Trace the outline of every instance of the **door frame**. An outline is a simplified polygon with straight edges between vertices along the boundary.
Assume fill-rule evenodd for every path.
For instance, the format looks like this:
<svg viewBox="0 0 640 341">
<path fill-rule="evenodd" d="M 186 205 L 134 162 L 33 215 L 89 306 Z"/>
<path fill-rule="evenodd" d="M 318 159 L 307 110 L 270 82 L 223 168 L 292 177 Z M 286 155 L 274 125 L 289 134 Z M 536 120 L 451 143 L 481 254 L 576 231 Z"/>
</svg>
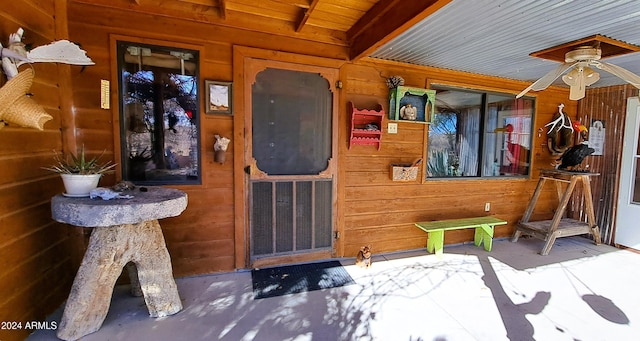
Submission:
<svg viewBox="0 0 640 341">
<path fill-rule="evenodd" d="M 640 242 L 630 246 L 625 240 L 619 240 L 621 229 L 629 229 L 632 227 L 622 227 L 619 222 L 621 219 L 621 210 L 631 205 L 629 203 L 632 194 L 629 186 L 630 182 L 635 175 L 635 160 L 632 156 L 636 154 L 639 142 L 638 131 L 640 128 L 640 117 L 638 117 L 640 110 L 640 97 L 635 96 L 627 99 L 625 126 L 623 138 L 623 146 L 621 154 L 620 176 L 618 183 L 618 197 L 615 214 L 616 220 L 614 236 L 614 244 L 639 249 Z M 634 233 L 627 230 L 622 234 L 627 238 L 635 239 L 636 241 L 640 240 L 640 235 L 634 235 Z M 636 229 L 635 233 L 640 234 L 640 230 Z M 640 211 L 640 206 L 635 208 Z"/>
<path fill-rule="evenodd" d="M 307 67 L 334 69 L 338 79 L 340 67 L 347 61 L 276 51 L 259 49 L 241 46 L 233 46 L 233 79 L 234 87 L 233 96 L 234 118 L 233 136 L 234 200 L 234 253 L 236 269 L 248 268 L 257 264 L 251 264 L 250 247 L 249 190 L 248 174 L 244 171 L 248 165 L 245 161 L 249 159 L 246 154 L 251 152 L 245 141 L 251 130 L 248 120 L 247 111 L 251 109 L 250 94 L 251 88 L 245 88 L 244 79 L 248 71 L 247 59 L 261 59 L 277 63 L 296 64 Z M 333 159 L 331 163 L 337 163 L 338 155 L 338 140 L 337 140 L 340 93 L 334 84 L 329 85 L 335 97 L 333 105 L 333 115 L 332 119 L 333 129 L 332 149 Z M 336 169 L 333 187 L 334 195 L 332 206 L 333 212 L 333 231 L 338 233 L 340 228 L 337 223 L 337 184 L 338 178 Z M 270 258 L 270 263 L 277 262 L 287 263 L 293 261 L 292 256 Z M 306 260 L 298 256 L 294 260 L 301 261 Z M 337 252 L 334 242 L 333 255 Z"/>
</svg>

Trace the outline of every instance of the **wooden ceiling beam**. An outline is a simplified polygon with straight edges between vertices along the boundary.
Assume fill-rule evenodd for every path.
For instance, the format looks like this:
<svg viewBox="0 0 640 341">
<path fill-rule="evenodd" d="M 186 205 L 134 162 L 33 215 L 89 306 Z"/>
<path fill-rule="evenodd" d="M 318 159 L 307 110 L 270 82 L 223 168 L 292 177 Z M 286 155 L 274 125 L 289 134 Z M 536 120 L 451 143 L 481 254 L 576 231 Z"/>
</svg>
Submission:
<svg viewBox="0 0 640 341">
<path fill-rule="evenodd" d="M 354 61 L 367 56 L 381 46 L 402 33 L 423 19 L 434 13 L 453 0 L 404 1 L 400 0 L 382 0 L 377 3 L 359 20 L 351 28 L 347 33 L 347 38 L 350 44 L 350 59 Z"/>
<path fill-rule="evenodd" d="M 312 0 L 308 8 L 306 9 L 302 9 L 303 13 L 302 18 L 301 18 L 296 26 L 296 32 L 300 32 L 304 26 L 315 9 L 316 5 L 318 4 L 319 0 Z"/>
</svg>

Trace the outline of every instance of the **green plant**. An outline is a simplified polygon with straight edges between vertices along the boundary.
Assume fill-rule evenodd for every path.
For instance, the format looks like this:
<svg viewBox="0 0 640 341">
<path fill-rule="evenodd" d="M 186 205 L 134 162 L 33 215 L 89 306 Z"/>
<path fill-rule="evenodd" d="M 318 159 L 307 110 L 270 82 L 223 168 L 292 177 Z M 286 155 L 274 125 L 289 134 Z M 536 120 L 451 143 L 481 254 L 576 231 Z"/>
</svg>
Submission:
<svg viewBox="0 0 640 341">
<path fill-rule="evenodd" d="M 447 150 L 434 150 L 429 152 L 429 157 L 427 165 L 428 171 L 429 176 L 434 177 L 460 176 L 459 169 L 459 163 L 458 159 L 454 156 L 452 157 Z"/>
<path fill-rule="evenodd" d="M 82 148 L 78 154 L 71 153 L 65 156 L 66 155 L 54 151 L 54 159 L 55 163 L 49 167 L 43 167 L 43 169 L 62 174 L 77 174 L 81 175 L 96 174 L 103 174 L 113 170 L 116 165 L 110 161 L 103 163 L 100 162 L 101 157 L 104 155 L 104 151 L 101 155 L 88 159 L 85 154 L 85 149 L 83 144 Z"/>
<path fill-rule="evenodd" d="M 433 150 L 435 151 L 430 151 L 428 160 L 427 164 L 429 176 L 435 177 L 446 176 L 448 172 L 447 173 L 448 167 L 448 155 L 446 150 Z"/>
</svg>

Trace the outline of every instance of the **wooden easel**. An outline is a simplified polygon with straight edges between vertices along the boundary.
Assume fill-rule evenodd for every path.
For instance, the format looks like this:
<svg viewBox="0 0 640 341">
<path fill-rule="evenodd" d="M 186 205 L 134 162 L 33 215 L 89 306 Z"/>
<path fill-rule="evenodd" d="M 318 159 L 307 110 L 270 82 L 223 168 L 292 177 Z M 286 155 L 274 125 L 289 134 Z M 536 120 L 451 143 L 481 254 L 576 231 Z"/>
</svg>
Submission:
<svg viewBox="0 0 640 341">
<path fill-rule="evenodd" d="M 600 175 L 596 173 L 573 172 L 553 169 L 555 170 L 542 170 L 538 184 L 522 219 L 517 225 L 511 240 L 513 242 L 517 242 L 518 238 L 523 234 L 529 235 L 547 241 L 540 254 L 547 255 L 557 238 L 584 234 L 588 233 L 592 235 L 596 245 L 601 244 L 601 239 L 598 226 L 596 224 L 590 184 L 590 177 Z M 529 221 L 541 192 L 544 185 L 548 181 L 552 181 L 556 184 L 559 200 L 559 204 L 552 220 L 537 221 L 533 222 Z M 578 182 L 582 182 L 582 188 L 587 216 L 587 223 L 573 219 L 564 217 L 567 206 L 573 192 Z M 562 191 L 562 183 L 568 183 L 566 188 Z"/>
</svg>

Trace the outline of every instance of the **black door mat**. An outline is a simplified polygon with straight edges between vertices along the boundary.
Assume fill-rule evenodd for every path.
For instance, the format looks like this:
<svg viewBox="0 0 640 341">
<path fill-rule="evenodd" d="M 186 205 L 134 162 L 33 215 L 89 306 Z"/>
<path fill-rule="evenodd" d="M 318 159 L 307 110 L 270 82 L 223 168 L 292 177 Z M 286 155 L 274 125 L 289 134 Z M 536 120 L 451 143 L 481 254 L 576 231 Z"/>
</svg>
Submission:
<svg viewBox="0 0 640 341">
<path fill-rule="evenodd" d="M 254 298 L 257 299 L 279 296 L 323 289 L 339 287 L 355 283 L 349 274 L 344 268 L 339 261 L 329 261 L 325 262 L 304 264 L 252 270 L 252 278 L 254 294 Z"/>
</svg>

